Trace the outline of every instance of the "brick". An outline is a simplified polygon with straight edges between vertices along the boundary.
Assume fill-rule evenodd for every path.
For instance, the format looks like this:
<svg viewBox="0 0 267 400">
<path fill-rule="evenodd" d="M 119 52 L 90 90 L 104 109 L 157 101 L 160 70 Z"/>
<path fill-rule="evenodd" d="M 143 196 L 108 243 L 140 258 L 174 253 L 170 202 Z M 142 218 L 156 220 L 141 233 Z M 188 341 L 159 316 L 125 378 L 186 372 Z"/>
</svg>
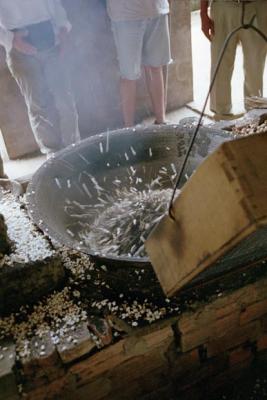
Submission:
<svg viewBox="0 0 267 400">
<path fill-rule="evenodd" d="M 76 376 L 80 385 L 91 381 L 116 368 L 120 365 L 127 362 L 131 358 L 140 356 L 149 352 L 157 348 L 157 352 L 161 353 L 167 350 L 173 340 L 173 331 L 169 326 L 160 330 L 155 331 L 143 336 L 133 337 L 121 340 L 117 343 L 102 350 L 96 354 L 83 361 L 78 364 L 74 365 L 70 368 L 70 372 Z"/>
<path fill-rule="evenodd" d="M 188 371 L 196 369 L 200 367 L 199 353 L 197 349 L 195 349 L 191 351 L 186 353 L 180 353 L 176 355 L 175 359 L 171 360 L 171 371 L 172 369 L 171 376 L 174 377 L 179 378 L 179 376 L 181 376 L 187 373 Z"/>
<path fill-rule="evenodd" d="M 60 343 L 56 346 L 60 357 L 63 363 L 69 363 L 89 353 L 96 347 L 95 343 L 92 339 L 88 329 L 86 323 L 84 322 L 75 327 L 75 331 L 70 329 L 66 333 L 63 338 L 60 339 Z"/>
<path fill-rule="evenodd" d="M 81 385 L 97 378 L 102 375 L 106 373 L 109 369 L 114 368 L 119 364 L 125 360 L 123 349 L 123 345 L 126 340 L 122 340 L 117 343 L 104 349 L 82 361 L 70 367 L 69 372 L 76 376 Z"/>
<path fill-rule="evenodd" d="M 184 332 L 185 332 L 195 329 L 196 323 L 203 325 L 219 318 L 222 318 L 239 310 L 245 306 L 267 299 L 267 279 L 262 279 L 259 281 L 241 288 L 231 293 L 226 293 L 221 297 L 215 298 L 209 303 L 204 305 L 200 305 L 195 312 L 187 313 L 183 314 L 179 321 L 179 329 Z"/>
<path fill-rule="evenodd" d="M 216 357 L 210 359 L 203 363 L 196 369 L 187 371 L 184 375 L 174 380 L 178 390 L 185 390 L 189 389 L 193 386 L 202 382 L 208 379 L 227 370 L 228 366 L 228 355 L 224 353 Z"/>
<path fill-rule="evenodd" d="M 160 327 L 149 332 L 141 330 L 137 335 L 128 337 L 124 344 L 124 350 L 125 354 L 129 356 L 131 355 L 135 356 L 137 355 L 144 354 L 151 351 L 156 348 L 160 348 L 166 350 L 169 345 L 174 342 L 174 334 L 172 328 L 169 326 L 160 328 Z"/>
<path fill-rule="evenodd" d="M 224 352 L 227 350 L 238 346 L 249 341 L 256 341 L 260 337 L 261 333 L 261 328 L 260 321 L 255 321 L 243 326 L 233 329 L 230 328 L 224 335 L 219 338 L 215 338 L 211 340 L 206 344 L 207 352 L 208 357 L 212 357 L 216 355 Z"/>
<path fill-rule="evenodd" d="M 229 355 L 229 366 L 232 367 L 237 364 L 243 363 L 249 363 L 253 360 L 254 356 L 252 353 L 250 348 L 246 347 L 247 348 L 242 347 L 238 347 L 238 348 L 231 351 Z"/>
<path fill-rule="evenodd" d="M 143 336 L 147 344 L 148 348 L 149 349 L 150 349 L 164 345 L 165 342 L 171 343 L 174 339 L 174 334 L 172 328 L 169 326 L 161 328 L 158 328 L 151 332 Z"/>
<path fill-rule="evenodd" d="M 267 299 L 260 301 L 250 305 L 246 307 L 246 309 L 241 313 L 240 318 L 240 325 L 246 324 L 251 321 L 255 320 L 261 317 L 266 314 L 267 314 Z"/>
<path fill-rule="evenodd" d="M 240 312 L 240 308 L 237 303 L 233 303 L 225 304 L 225 301 L 221 301 L 221 299 L 219 299 L 214 302 L 201 308 L 196 310 L 196 312 L 192 313 L 186 313 L 182 315 L 178 322 L 178 327 L 179 331 L 183 334 L 193 331 L 202 327 L 206 327 L 211 324 L 218 320 L 227 318 L 229 316 L 235 314 L 236 316 Z"/>
<path fill-rule="evenodd" d="M 165 383 L 168 377 L 167 371 L 169 367 L 167 359 L 165 358 L 156 349 L 152 352 L 129 358 L 128 360 L 107 371 L 101 375 L 105 380 L 105 387 L 98 387 L 97 383 L 101 381 L 100 377 L 92 380 L 85 385 L 85 380 L 83 379 L 77 381 L 79 393 L 86 393 L 85 386 L 87 389 L 87 397 L 83 397 L 87 400 L 102 399 L 103 391 L 106 392 L 104 398 L 120 400 L 121 399 L 138 398 L 143 394 L 153 390 L 157 385 Z"/>
<path fill-rule="evenodd" d="M 238 312 L 245 307 L 254 303 L 267 299 L 267 279 L 261 279 L 260 281 L 246 286 L 237 290 L 232 293 L 225 293 L 221 298 L 215 298 L 209 303 L 198 307 L 196 311 L 184 313 L 178 321 L 178 328 L 180 332 L 185 333 L 196 329 L 196 326 L 204 326 L 211 323 L 216 320 Z"/>
<path fill-rule="evenodd" d="M 259 351 L 266 350 L 267 348 L 267 334 L 262 334 L 264 335 L 260 336 L 257 342 L 257 350 Z"/>
<path fill-rule="evenodd" d="M 25 394 L 24 399 L 27 400 L 54 400 L 65 399 L 72 392 L 72 399 L 77 398 L 73 394 L 76 388 L 75 381 L 74 377 L 70 374 L 66 374 L 65 376 L 47 384 L 39 387 Z"/>
<path fill-rule="evenodd" d="M 167 358 L 166 359 L 164 348 L 161 352 L 156 348 L 151 351 L 129 359 L 115 369 L 108 371 L 107 376 L 112 379 L 113 388 L 120 388 L 122 382 L 129 382 L 129 384 L 134 381 L 138 381 L 140 386 L 141 384 L 140 380 L 144 382 L 144 376 L 148 377 L 153 372 L 159 369 L 164 376 L 169 370 L 169 366 Z M 156 383 L 154 381 L 154 386 Z"/>
<path fill-rule="evenodd" d="M 216 320 L 212 323 L 201 326 L 196 325 L 194 330 L 187 333 L 181 335 L 180 344 L 182 352 L 186 352 L 208 342 L 214 338 L 214 337 L 218 338 L 224 335 L 227 330 L 229 329 L 233 330 L 238 328 L 239 315 L 234 313 L 229 315 L 224 318 Z"/>
<path fill-rule="evenodd" d="M 1 342 L 0 351 L 0 400 L 4 400 L 9 399 L 16 400 L 18 397 L 18 391 L 16 383 L 15 375 L 14 371 L 15 365 L 15 360 L 16 356 L 14 343 L 10 342 Z"/>
<path fill-rule="evenodd" d="M 138 398 L 166 384 L 169 378 L 169 364 L 164 351 L 158 351 L 158 347 L 151 351 L 129 359 L 114 369 L 107 372 L 106 376 L 112 381 L 112 390 L 111 394 L 113 398 L 120 399 L 121 397 L 120 393 L 124 392 L 124 395 L 130 398 Z M 127 391 L 123 390 L 127 386 Z"/>
</svg>

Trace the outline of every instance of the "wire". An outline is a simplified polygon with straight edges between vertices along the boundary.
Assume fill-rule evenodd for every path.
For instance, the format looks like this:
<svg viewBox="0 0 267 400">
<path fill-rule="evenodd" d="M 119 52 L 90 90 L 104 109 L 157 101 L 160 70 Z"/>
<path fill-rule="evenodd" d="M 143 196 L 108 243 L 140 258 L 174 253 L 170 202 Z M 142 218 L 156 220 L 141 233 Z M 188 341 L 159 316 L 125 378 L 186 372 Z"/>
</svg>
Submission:
<svg viewBox="0 0 267 400">
<path fill-rule="evenodd" d="M 209 97 L 212 90 L 224 55 L 228 45 L 233 36 L 239 31 L 243 29 L 252 29 L 256 32 L 267 42 L 267 36 L 260 30 L 253 25 L 256 15 L 252 17 L 248 24 L 244 23 L 245 15 L 245 7 L 246 5 L 244 1 L 242 4 L 242 8 L 241 25 L 228 34 L 227 38 L 225 40 L 219 55 L 211 80 L 208 92 L 200 115 L 198 122 L 194 131 L 191 139 L 181 167 L 177 177 L 171 199 L 169 204 L 169 208 L 168 212 L 171 219 L 176 220 L 173 211 L 173 203 L 174 199 L 177 189 L 181 182 L 182 176 L 186 165 L 192 149 L 197 135 L 201 126 L 202 121 L 204 116 Z"/>
</svg>

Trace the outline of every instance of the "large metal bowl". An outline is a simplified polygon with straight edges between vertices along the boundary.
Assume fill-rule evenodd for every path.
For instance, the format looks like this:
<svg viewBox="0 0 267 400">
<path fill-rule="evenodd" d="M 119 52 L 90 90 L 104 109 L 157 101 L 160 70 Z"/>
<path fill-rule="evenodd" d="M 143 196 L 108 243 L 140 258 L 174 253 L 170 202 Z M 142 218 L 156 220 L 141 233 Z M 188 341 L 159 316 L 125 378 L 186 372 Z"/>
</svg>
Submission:
<svg viewBox="0 0 267 400">
<path fill-rule="evenodd" d="M 109 264 L 120 263 L 143 265 L 149 262 L 147 257 L 122 257 L 109 254 L 101 254 L 101 249 L 96 253 L 81 241 L 79 234 L 81 227 L 80 223 L 86 218 L 87 223 L 92 223 L 94 215 L 83 217 L 80 205 L 93 205 L 99 202 L 99 190 L 107 195 L 107 200 L 110 196 L 116 199 L 116 190 L 118 186 L 113 183 L 119 181 L 121 186 L 125 188 L 135 186 L 138 190 L 142 190 L 153 180 L 157 178 L 160 170 L 163 166 L 167 172 L 167 177 L 162 184 L 161 188 L 173 188 L 175 177 L 175 171 L 179 171 L 191 138 L 194 128 L 177 125 L 157 127 L 153 126 L 119 130 L 100 134 L 82 141 L 61 151 L 53 158 L 44 163 L 34 175 L 28 187 L 27 194 L 29 212 L 35 223 L 47 234 L 60 243 L 87 253 Z M 229 139 L 229 136 L 221 131 L 215 131 L 210 128 L 201 127 L 186 168 L 185 177 L 189 177 L 206 156 L 224 141 Z M 129 172 L 134 167 L 135 175 L 142 179 L 134 183 Z"/>
</svg>

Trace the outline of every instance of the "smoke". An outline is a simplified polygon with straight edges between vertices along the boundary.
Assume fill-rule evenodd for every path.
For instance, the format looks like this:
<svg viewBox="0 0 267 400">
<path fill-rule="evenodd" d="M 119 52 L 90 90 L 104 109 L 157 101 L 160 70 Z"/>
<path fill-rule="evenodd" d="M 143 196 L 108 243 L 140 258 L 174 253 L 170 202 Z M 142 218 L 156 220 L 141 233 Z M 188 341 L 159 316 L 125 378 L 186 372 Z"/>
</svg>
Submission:
<svg viewBox="0 0 267 400">
<path fill-rule="evenodd" d="M 86 137 L 95 133 L 115 128 L 122 125 L 119 95 L 119 76 L 115 46 L 108 16 L 106 10 L 105 1 L 93 0 L 88 1 L 78 0 L 63 0 L 63 4 L 67 12 L 73 28 L 70 34 L 70 40 L 68 44 L 66 58 L 71 75 L 71 79 L 74 92 L 79 113 L 79 124 L 82 137 Z"/>
</svg>

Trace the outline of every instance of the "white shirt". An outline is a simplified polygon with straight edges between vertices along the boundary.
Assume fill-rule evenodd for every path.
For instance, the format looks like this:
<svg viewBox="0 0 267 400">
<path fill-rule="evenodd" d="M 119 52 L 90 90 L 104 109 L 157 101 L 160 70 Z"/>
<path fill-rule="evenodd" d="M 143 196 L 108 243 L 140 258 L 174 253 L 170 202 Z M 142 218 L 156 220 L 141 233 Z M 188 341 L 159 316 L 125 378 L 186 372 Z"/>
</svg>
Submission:
<svg viewBox="0 0 267 400">
<path fill-rule="evenodd" d="M 67 18 L 66 12 L 61 3 L 61 0 L 0 0 L 0 45 L 3 45 L 8 52 L 12 48 L 13 36 L 13 32 L 10 30 L 17 28 L 22 28 L 26 26 L 48 20 L 51 20 L 56 34 L 57 34 L 60 27 L 65 27 L 70 31 L 71 26 Z"/>
<path fill-rule="evenodd" d="M 118 21 L 137 20 L 147 18 L 154 18 L 160 15 L 169 13 L 169 4 L 168 0 L 107 0 L 107 5 L 108 13 L 112 21 Z"/>
</svg>

